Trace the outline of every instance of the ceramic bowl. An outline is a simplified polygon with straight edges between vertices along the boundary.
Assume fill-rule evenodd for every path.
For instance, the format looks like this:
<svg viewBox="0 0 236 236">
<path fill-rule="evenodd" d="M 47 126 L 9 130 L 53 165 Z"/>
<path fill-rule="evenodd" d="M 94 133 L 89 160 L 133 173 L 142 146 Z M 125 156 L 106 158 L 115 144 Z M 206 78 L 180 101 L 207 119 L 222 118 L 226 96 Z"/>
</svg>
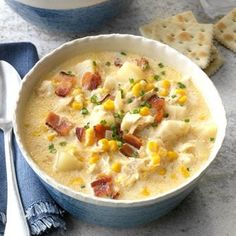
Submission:
<svg viewBox="0 0 236 236">
<path fill-rule="evenodd" d="M 108 23 L 110 19 L 114 17 L 124 10 L 133 0 L 5 0 L 8 5 L 16 12 L 26 20 L 31 23 L 41 28 L 45 28 L 51 31 L 70 32 L 84 33 L 97 30 L 106 23 Z"/>
<path fill-rule="evenodd" d="M 222 144 L 225 135 L 226 123 L 225 111 L 220 97 L 213 83 L 201 69 L 189 59 L 170 47 L 159 42 L 132 35 L 128 35 L 110 34 L 83 38 L 72 41 L 65 44 L 50 53 L 39 61 L 29 73 L 25 77 L 20 91 L 15 113 L 14 125 L 17 141 L 25 159 L 41 180 L 44 185 L 51 195 L 61 207 L 76 217 L 85 221 L 101 225 L 115 227 L 130 227 L 146 223 L 152 221 L 165 214 L 178 205 L 192 190 L 216 156 Z M 47 74 L 60 64 L 71 58 L 76 56 L 80 53 L 103 51 L 105 50 L 118 51 L 124 51 L 146 56 L 152 58 L 157 58 L 165 64 L 176 69 L 186 75 L 191 76 L 195 85 L 200 91 L 204 97 L 209 108 L 218 130 L 213 149 L 208 160 L 204 163 L 199 171 L 189 178 L 186 182 L 174 189 L 163 194 L 163 195 L 142 200 L 116 200 L 99 198 L 95 196 L 90 196 L 73 190 L 57 182 L 41 170 L 34 162 L 25 148 L 24 139 L 22 135 L 22 120 L 25 105 L 38 79 Z"/>
</svg>

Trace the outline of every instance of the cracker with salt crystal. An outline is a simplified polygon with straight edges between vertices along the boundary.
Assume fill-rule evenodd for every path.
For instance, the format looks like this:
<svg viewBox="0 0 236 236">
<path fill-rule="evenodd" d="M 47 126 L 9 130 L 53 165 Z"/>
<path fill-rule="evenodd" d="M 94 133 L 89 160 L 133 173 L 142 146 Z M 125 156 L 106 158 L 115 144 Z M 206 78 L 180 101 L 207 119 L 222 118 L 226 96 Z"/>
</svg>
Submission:
<svg viewBox="0 0 236 236">
<path fill-rule="evenodd" d="M 204 69 L 204 72 L 209 76 L 211 76 L 217 72 L 221 67 L 224 63 L 224 59 L 222 57 L 218 52 L 217 55 L 214 60 L 212 60 L 208 66 L 206 66 L 208 67 Z"/>
<path fill-rule="evenodd" d="M 235 52 L 236 52 L 236 8 L 235 8 L 231 11 L 221 19 L 214 25 L 214 31 L 215 37 L 218 41 L 231 50 Z"/>
<path fill-rule="evenodd" d="M 152 38 L 160 41 L 169 45 L 187 56 L 204 70 L 206 68 L 210 61 L 211 52 L 212 46 L 213 28 L 213 24 L 199 24 L 194 22 L 188 23 L 182 22 L 184 23 L 175 22 L 168 20 L 161 20 L 155 23 L 152 33 Z"/>
<path fill-rule="evenodd" d="M 192 12 L 193 11 L 186 11 L 170 17 L 165 20 L 170 20 L 174 22 L 181 23 L 186 22 L 184 23 L 196 22 L 198 22 L 197 21 Z M 139 28 L 140 33 L 145 37 L 150 38 L 152 37 L 152 33 L 154 26 L 155 28 L 155 23 L 158 23 L 159 21 L 159 19 L 157 18 L 149 23 L 144 25 Z"/>
</svg>

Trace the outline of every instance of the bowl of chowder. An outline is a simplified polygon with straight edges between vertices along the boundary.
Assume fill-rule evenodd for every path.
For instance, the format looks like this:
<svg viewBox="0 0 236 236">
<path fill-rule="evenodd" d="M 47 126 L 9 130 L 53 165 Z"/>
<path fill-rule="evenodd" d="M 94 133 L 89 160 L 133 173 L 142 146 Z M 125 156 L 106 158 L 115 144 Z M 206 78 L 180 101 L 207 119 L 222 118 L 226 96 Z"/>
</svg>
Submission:
<svg viewBox="0 0 236 236">
<path fill-rule="evenodd" d="M 91 223 L 114 227 L 129 227 L 149 222 L 156 219 L 171 210 L 189 194 L 215 157 L 221 146 L 225 135 L 226 119 L 223 105 L 215 86 L 203 71 L 186 57 L 164 44 L 138 36 L 113 34 L 87 37 L 68 42 L 41 59 L 25 77 L 18 98 L 15 115 L 14 126 L 17 140 L 25 159 L 38 176 L 51 195 L 61 207 L 76 217 Z"/>
</svg>

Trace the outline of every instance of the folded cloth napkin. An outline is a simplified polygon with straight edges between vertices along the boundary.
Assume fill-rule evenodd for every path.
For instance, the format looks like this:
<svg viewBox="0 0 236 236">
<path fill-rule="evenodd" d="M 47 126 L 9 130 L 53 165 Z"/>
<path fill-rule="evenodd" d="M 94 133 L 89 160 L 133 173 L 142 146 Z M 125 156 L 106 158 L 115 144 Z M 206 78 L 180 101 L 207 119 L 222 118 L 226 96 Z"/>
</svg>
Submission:
<svg viewBox="0 0 236 236">
<path fill-rule="evenodd" d="M 19 189 L 25 212 L 32 235 L 38 235 L 54 228 L 65 228 L 65 223 L 62 219 L 63 212 L 46 191 L 37 177 L 25 161 L 16 143 L 15 139 L 13 139 L 13 151 L 15 159 L 15 164 Z M 13 65 L 23 79 L 24 76 L 38 60 L 38 56 L 37 51 L 34 45 L 30 43 L 26 43 L 14 43 L 0 44 L 0 60 L 4 60 Z M 3 133 L 0 131 L 0 236 L 4 231 L 4 225 L 6 221 L 6 215 L 7 193 L 5 162 L 4 151 L 4 144 Z M 17 233 L 17 224 L 16 226 L 16 235 Z"/>
</svg>

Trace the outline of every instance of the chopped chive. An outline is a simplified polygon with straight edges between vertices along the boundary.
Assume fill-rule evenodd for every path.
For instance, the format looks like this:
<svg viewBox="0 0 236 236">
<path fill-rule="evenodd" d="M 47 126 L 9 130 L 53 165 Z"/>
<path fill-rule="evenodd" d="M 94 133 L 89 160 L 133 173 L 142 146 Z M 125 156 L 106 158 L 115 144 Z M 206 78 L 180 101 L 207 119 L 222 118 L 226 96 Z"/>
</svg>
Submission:
<svg viewBox="0 0 236 236">
<path fill-rule="evenodd" d="M 184 84 L 180 82 L 176 83 L 178 84 L 179 88 L 183 89 L 186 88 L 185 84 Z"/>
<path fill-rule="evenodd" d="M 93 65 L 96 66 L 97 66 L 97 65 L 96 61 L 93 61 Z"/>
<path fill-rule="evenodd" d="M 89 113 L 88 109 L 84 107 L 81 109 L 81 114 L 84 115 L 88 115 Z"/>
<path fill-rule="evenodd" d="M 159 125 L 155 122 L 150 125 L 153 127 L 157 127 Z"/>
<path fill-rule="evenodd" d="M 190 171 L 190 169 L 191 168 L 187 167 L 187 171 Z"/>
<path fill-rule="evenodd" d="M 67 142 L 65 141 L 63 141 L 58 144 L 61 146 L 66 146 L 67 144 Z"/>
<path fill-rule="evenodd" d="M 102 120 L 101 119 L 100 124 L 105 126 L 107 123 L 107 121 L 106 120 Z"/>
<path fill-rule="evenodd" d="M 57 151 L 54 146 L 54 144 L 50 144 L 48 147 L 50 153 L 54 153 L 53 154 L 57 152 Z"/>
<path fill-rule="evenodd" d="M 70 75 L 72 75 L 72 71 L 67 71 L 66 73 Z"/>
<path fill-rule="evenodd" d="M 146 101 L 144 101 L 140 103 L 141 108 L 142 107 L 146 107 L 151 108 L 151 105 Z"/>
<path fill-rule="evenodd" d="M 97 99 L 98 99 L 96 95 L 92 95 L 94 96 L 91 96 L 90 101 L 95 104 L 97 104 Z"/>
<path fill-rule="evenodd" d="M 126 53 L 122 51 L 121 53 L 120 51 L 120 54 L 126 56 L 127 54 Z"/>
<path fill-rule="evenodd" d="M 210 140 L 212 142 L 216 141 L 215 140 L 215 138 L 211 137 Z"/>
<path fill-rule="evenodd" d="M 159 81 L 161 79 L 159 75 L 154 75 L 153 79 L 154 77 L 154 80 Z"/>
<path fill-rule="evenodd" d="M 159 63 L 158 65 L 161 69 L 162 68 L 164 67 L 163 63 Z"/>
<path fill-rule="evenodd" d="M 88 122 L 85 126 L 84 124 L 84 128 L 87 129 L 90 127 L 90 122 Z"/>
<path fill-rule="evenodd" d="M 140 93 L 140 96 L 144 96 L 145 95 L 145 91 L 142 90 Z"/>
<path fill-rule="evenodd" d="M 123 100 L 125 96 L 124 95 L 124 90 L 122 89 L 120 89 L 121 97 Z"/>
<path fill-rule="evenodd" d="M 190 118 L 189 120 L 188 118 L 184 120 L 186 123 L 190 122 Z"/>
<path fill-rule="evenodd" d="M 134 151 L 132 155 L 134 158 L 138 158 L 139 157 L 139 153 L 136 151 Z"/>
<path fill-rule="evenodd" d="M 169 113 L 165 113 L 164 116 L 166 118 L 170 117 L 169 116 Z"/>
<path fill-rule="evenodd" d="M 133 78 L 129 78 L 129 81 L 132 85 L 134 83 L 134 79 Z"/>
<path fill-rule="evenodd" d="M 154 90 L 156 92 L 160 91 L 159 90 L 159 88 L 155 87 Z"/>
<path fill-rule="evenodd" d="M 138 108 L 134 108 L 136 109 L 133 109 L 132 113 L 134 114 L 138 114 L 140 111 L 140 109 Z"/>
<path fill-rule="evenodd" d="M 171 96 L 173 99 L 177 97 L 177 95 L 173 95 Z"/>
<path fill-rule="evenodd" d="M 162 75 L 166 75 L 166 72 L 164 71 L 161 72 Z"/>
<path fill-rule="evenodd" d="M 130 97 L 127 101 L 128 104 L 132 103 L 133 101 L 132 97 L 131 99 Z"/>
<path fill-rule="evenodd" d="M 85 185 L 81 185 L 80 188 L 82 189 L 86 187 Z"/>
<path fill-rule="evenodd" d="M 110 66 L 111 64 L 110 60 L 109 62 L 108 60 L 105 64 L 106 66 Z"/>
<path fill-rule="evenodd" d="M 119 148 L 121 148 L 123 144 L 121 141 L 117 141 L 117 144 Z"/>
</svg>

